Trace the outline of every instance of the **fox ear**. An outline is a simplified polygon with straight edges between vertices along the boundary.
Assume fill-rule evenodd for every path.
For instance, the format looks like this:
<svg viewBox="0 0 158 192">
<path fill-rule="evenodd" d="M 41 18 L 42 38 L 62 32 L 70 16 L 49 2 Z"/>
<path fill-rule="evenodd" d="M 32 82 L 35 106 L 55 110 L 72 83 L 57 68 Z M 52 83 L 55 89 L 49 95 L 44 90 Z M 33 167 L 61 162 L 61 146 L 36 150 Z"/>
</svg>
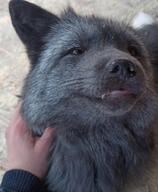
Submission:
<svg viewBox="0 0 158 192">
<path fill-rule="evenodd" d="M 21 0 L 11 0 L 9 4 L 9 9 L 11 17 L 12 23 L 18 35 L 26 47 L 28 55 L 30 59 L 32 64 L 36 63 L 42 50 L 42 48 L 44 44 L 44 38 L 49 32 L 52 26 L 58 23 L 60 19 L 56 16 L 41 8 L 31 3 Z"/>
</svg>

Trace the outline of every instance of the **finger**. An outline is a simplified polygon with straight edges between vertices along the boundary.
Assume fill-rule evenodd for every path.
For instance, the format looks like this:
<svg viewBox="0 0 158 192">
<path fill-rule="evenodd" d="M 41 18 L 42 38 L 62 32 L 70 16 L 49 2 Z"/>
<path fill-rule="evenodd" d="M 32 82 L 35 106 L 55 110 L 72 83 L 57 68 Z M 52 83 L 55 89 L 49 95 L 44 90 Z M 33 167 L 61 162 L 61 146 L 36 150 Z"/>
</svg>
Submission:
<svg viewBox="0 0 158 192">
<path fill-rule="evenodd" d="M 19 115 L 21 106 L 21 103 L 19 103 L 16 108 L 14 112 L 14 114 L 10 121 L 10 122 L 6 130 L 5 136 L 6 136 L 7 139 L 8 137 L 8 135 L 12 132 L 13 126 L 14 125 L 15 125 L 18 120 Z"/>
<path fill-rule="evenodd" d="M 6 138 L 10 137 L 8 136 L 15 137 L 13 136 L 20 137 L 24 135 L 28 132 L 28 127 L 27 129 L 26 123 L 22 117 L 20 113 L 20 106 L 22 105 L 18 105 L 18 106 L 15 113 L 14 118 L 10 124 L 7 130 L 6 131 Z"/>
<path fill-rule="evenodd" d="M 41 150 L 41 151 L 45 150 L 48 151 L 55 135 L 55 129 L 51 128 L 47 128 L 44 132 L 42 136 L 36 141 L 35 148 L 37 148 L 37 150 Z"/>
<path fill-rule="evenodd" d="M 17 117 L 17 118 L 13 124 L 9 126 L 11 126 L 10 130 L 10 134 L 19 136 L 24 135 L 27 131 L 28 133 L 28 129 L 26 123 L 22 117 L 20 113 Z"/>
<path fill-rule="evenodd" d="M 18 117 L 20 113 L 21 106 L 21 102 L 19 103 L 18 104 L 15 110 L 10 122 L 11 124 L 14 123 L 14 120 L 15 122 Z"/>
</svg>

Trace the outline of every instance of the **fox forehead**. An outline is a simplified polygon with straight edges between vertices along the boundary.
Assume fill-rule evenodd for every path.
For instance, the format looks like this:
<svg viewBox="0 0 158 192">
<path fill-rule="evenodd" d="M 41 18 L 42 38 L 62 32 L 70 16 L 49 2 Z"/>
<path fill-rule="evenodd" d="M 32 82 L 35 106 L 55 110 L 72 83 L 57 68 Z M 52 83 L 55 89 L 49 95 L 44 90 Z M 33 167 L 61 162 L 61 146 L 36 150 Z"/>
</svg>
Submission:
<svg viewBox="0 0 158 192">
<path fill-rule="evenodd" d="M 55 41 L 60 41 L 64 47 L 65 44 L 66 46 L 71 45 L 71 46 L 75 45 L 84 45 L 102 43 L 108 42 L 112 44 L 117 41 L 122 42 L 122 44 L 126 42 L 136 41 L 136 37 L 134 33 L 131 29 L 130 27 L 123 23 L 121 23 L 115 22 L 109 19 L 105 19 L 92 16 L 85 17 L 83 16 L 76 15 L 76 13 L 71 13 L 71 18 L 68 13 L 70 10 L 68 9 L 62 17 L 60 22 L 56 25 L 51 27 L 51 30 L 46 38 L 47 42 L 48 42 L 52 39 Z"/>
</svg>

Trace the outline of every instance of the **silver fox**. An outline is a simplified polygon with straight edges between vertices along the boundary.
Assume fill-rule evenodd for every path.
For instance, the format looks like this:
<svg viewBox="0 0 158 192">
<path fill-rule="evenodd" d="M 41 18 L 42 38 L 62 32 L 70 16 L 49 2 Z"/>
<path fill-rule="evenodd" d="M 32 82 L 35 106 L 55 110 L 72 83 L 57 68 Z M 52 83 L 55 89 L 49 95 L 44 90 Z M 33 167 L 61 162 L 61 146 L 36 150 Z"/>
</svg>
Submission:
<svg viewBox="0 0 158 192">
<path fill-rule="evenodd" d="M 155 52 L 158 52 L 156 35 L 151 38 L 148 32 L 153 31 L 157 34 L 158 28 L 156 24 L 136 30 L 129 26 L 123 23 L 93 16 L 79 16 L 70 8 L 59 16 L 54 15 L 43 9 L 29 2 L 17 0 L 12 0 L 9 5 L 9 8 L 14 28 L 25 46 L 31 63 L 30 71 L 24 83 L 22 94 L 23 103 L 22 108 L 22 113 L 34 135 L 41 135 L 46 127 L 55 127 L 57 135 L 51 150 L 49 162 L 49 170 L 45 180 L 48 190 L 52 192 L 119 192 L 136 191 L 144 185 L 147 181 L 146 173 L 150 171 L 153 160 L 153 155 L 156 149 L 155 140 L 154 140 L 158 109 L 158 101 L 156 85 L 157 80 L 156 75 L 158 71 L 157 63 L 158 59 Z"/>
</svg>

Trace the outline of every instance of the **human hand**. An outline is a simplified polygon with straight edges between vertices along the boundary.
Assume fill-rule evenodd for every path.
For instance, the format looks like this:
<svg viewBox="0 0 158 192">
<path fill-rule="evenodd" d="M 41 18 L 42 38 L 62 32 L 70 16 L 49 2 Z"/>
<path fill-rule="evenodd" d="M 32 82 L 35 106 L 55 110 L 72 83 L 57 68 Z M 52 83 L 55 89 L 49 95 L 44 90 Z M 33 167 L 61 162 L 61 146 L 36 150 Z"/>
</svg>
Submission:
<svg viewBox="0 0 158 192">
<path fill-rule="evenodd" d="M 31 172 L 31 173 L 35 175 L 39 178 L 43 178 L 47 170 L 48 162 L 48 155 L 50 147 L 52 143 L 53 138 L 54 134 L 54 129 L 50 128 L 47 128 L 41 137 L 33 137 L 26 126 L 25 122 L 22 118 L 20 114 L 20 106 L 19 106 L 12 121 L 11 122 L 6 132 L 7 154 L 8 154 L 7 159 L 8 163 L 7 164 L 7 168 L 8 170 L 15 169 L 20 169 Z"/>
</svg>

